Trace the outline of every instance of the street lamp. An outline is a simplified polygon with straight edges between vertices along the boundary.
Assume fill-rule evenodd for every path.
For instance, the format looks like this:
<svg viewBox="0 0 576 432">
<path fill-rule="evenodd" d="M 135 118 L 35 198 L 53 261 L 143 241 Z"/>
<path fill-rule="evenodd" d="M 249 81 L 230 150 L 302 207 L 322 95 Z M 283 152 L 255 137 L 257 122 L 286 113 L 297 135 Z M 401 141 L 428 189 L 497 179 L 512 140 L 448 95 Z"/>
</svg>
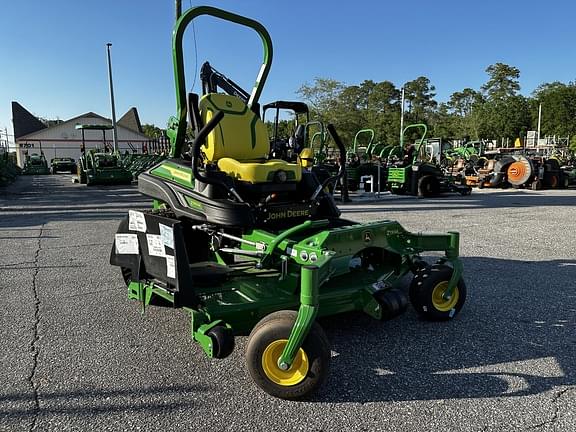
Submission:
<svg viewBox="0 0 576 432">
<path fill-rule="evenodd" d="M 112 117 L 113 134 L 114 152 L 117 153 L 118 151 L 118 143 L 117 130 L 116 117 L 114 97 L 113 86 L 112 73 L 111 62 L 110 47 L 112 46 L 111 42 L 106 44 L 107 50 L 108 69 L 109 81 L 110 94 Z"/>
</svg>

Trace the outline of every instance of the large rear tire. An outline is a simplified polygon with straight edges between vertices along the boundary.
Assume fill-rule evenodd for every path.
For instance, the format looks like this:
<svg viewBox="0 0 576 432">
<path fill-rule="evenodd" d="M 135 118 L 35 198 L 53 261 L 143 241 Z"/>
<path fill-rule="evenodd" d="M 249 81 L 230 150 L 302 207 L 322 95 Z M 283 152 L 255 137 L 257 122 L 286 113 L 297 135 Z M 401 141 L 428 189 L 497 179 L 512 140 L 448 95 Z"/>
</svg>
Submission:
<svg viewBox="0 0 576 432">
<path fill-rule="evenodd" d="M 431 175 L 425 175 L 419 179 L 418 184 L 418 197 L 433 197 L 439 195 L 440 189 L 440 184 L 438 180 L 435 176 Z"/>
</svg>

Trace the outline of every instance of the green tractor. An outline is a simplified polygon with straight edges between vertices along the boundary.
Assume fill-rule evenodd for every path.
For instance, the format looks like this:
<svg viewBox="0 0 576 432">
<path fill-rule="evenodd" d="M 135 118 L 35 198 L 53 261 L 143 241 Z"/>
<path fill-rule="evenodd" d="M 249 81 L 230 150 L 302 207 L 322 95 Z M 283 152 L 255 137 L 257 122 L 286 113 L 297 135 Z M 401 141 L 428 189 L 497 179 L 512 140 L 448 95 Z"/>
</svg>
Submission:
<svg viewBox="0 0 576 432">
<path fill-rule="evenodd" d="M 97 130 L 102 131 L 103 137 L 103 142 L 106 143 L 106 138 L 105 131 L 113 128 L 113 125 L 77 124 L 76 129 L 82 130 L 82 154 L 77 165 L 77 174 L 79 183 L 89 185 L 115 185 L 130 184 L 132 181 L 132 174 L 123 165 L 119 153 L 112 151 L 105 145 L 104 150 L 92 149 L 86 150 L 85 141 L 85 130 Z"/>
<path fill-rule="evenodd" d="M 42 150 L 39 154 L 25 154 L 25 163 L 22 172 L 23 175 L 44 175 L 49 174 L 48 164 L 43 152 Z"/>
<path fill-rule="evenodd" d="M 390 319 L 402 313 L 408 305 L 407 296 L 399 288 L 405 275 L 412 272 L 414 276 L 409 289 L 410 301 L 421 316 L 433 320 L 449 320 L 459 312 L 465 302 L 466 288 L 462 278 L 458 233 L 428 234 L 407 232 L 398 222 L 388 220 L 361 224 L 343 219 L 331 195 L 326 192 L 327 185 L 344 175 L 346 150 L 332 125 L 326 127 L 339 148 L 340 172 L 321 183 L 314 174 L 297 163 L 269 158 L 270 144 L 266 127 L 259 117 L 258 102 L 271 66 L 273 52 L 271 39 L 266 29 L 256 21 L 206 5 L 182 11 L 177 0 L 177 18 L 172 39 L 177 107 L 177 116 L 169 121 L 168 135 L 171 139 L 171 157 L 138 176 L 139 191 L 153 200 L 153 208 L 146 211 L 131 211 L 118 227 L 110 257 L 111 264 L 120 267 L 130 299 L 141 302 L 142 306 L 165 304 L 189 312 L 192 337 L 210 358 L 224 358 L 234 350 L 236 333 L 250 332 L 245 353 L 247 368 L 257 386 L 273 396 L 286 399 L 296 399 L 308 396 L 320 386 L 328 373 L 331 356 L 330 343 L 315 318 L 352 311 L 363 311 L 377 319 Z M 195 18 L 206 15 L 254 29 L 261 38 L 265 51 L 256 83 L 246 104 L 239 96 L 204 90 L 202 95 L 187 94 L 182 43 L 185 30 Z M 419 254 L 437 250 L 443 254 L 435 264 L 427 264 Z M 194 141 L 186 142 L 187 127 L 194 128 Z"/>
<path fill-rule="evenodd" d="M 405 194 L 422 197 L 433 197 L 446 192 L 456 192 L 462 195 L 469 195 L 472 188 L 464 184 L 458 184 L 445 174 L 437 161 L 433 160 L 433 156 L 427 152 L 426 143 L 427 126 L 423 124 L 412 124 L 403 129 L 399 148 L 404 149 L 404 155 L 401 161 L 391 164 L 387 169 L 387 187 L 393 194 Z M 407 131 L 419 128 L 422 132 L 420 138 L 416 143 L 405 148 L 404 141 Z"/>
</svg>

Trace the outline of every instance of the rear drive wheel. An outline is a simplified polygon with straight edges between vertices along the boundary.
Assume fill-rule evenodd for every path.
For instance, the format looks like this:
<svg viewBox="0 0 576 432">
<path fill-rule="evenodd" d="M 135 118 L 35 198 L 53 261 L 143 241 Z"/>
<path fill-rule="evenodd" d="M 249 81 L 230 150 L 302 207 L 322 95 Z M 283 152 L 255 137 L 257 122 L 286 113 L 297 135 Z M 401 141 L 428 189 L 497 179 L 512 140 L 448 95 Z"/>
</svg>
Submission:
<svg viewBox="0 0 576 432">
<path fill-rule="evenodd" d="M 451 319 L 456 316 L 463 306 L 466 298 L 466 287 L 463 278 L 459 280 L 451 297 L 447 298 L 444 295 L 448 287 L 448 284 L 453 272 L 453 268 L 443 265 L 435 265 L 415 274 L 414 278 L 410 286 L 409 293 L 411 302 L 417 313 L 425 319 L 439 321 Z"/>
<path fill-rule="evenodd" d="M 560 183 L 557 175 L 552 175 L 549 180 L 549 182 L 550 188 L 554 189 L 558 188 Z"/>
<path fill-rule="evenodd" d="M 270 395 L 284 399 L 299 399 L 307 396 L 317 390 L 324 380 L 328 372 L 330 360 L 330 345 L 322 329 L 315 321 L 301 348 L 298 351 L 290 368 L 286 370 L 279 369 L 278 361 L 285 347 L 297 316 L 297 311 L 280 311 L 267 316 L 256 325 L 250 334 L 247 344 L 246 355 L 247 368 L 254 381 L 259 387 Z"/>
<path fill-rule="evenodd" d="M 419 179 L 418 184 L 418 196 L 423 197 L 430 197 L 437 196 L 440 191 L 440 185 L 438 179 L 434 176 L 430 175 L 426 175 Z"/>
</svg>

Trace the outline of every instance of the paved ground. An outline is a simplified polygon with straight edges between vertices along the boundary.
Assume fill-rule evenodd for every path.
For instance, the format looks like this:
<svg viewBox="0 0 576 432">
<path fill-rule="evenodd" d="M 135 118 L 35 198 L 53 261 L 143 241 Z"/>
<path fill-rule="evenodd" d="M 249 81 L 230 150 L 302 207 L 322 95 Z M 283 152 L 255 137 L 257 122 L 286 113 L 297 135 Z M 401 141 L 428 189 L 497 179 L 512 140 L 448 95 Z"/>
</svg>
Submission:
<svg viewBox="0 0 576 432">
<path fill-rule="evenodd" d="M 182 311 L 150 308 L 142 317 L 136 305 L 127 301 L 119 272 L 108 264 L 109 251 L 117 224 L 128 208 L 147 207 L 147 202 L 131 187 L 88 188 L 70 183 L 70 176 L 21 177 L 16 184 L 0 192 L 0 430 L 21 431 L 105 430 L 175 430 L 436 431 L 526 430 L 549 431 L 576 431 L 576 284 L 575 217 L 576 191 L 478 191 L 467 197 L 447 197 L 440 199 L 387 198 L 380 202 L 344 206 L 345 216 L 356 220 L 397 219 L 409 230 L 460 230 L 469 299 L 460 316 L 448 323 L 421 322 L 412 310 L 392 322 L 380 323 L 356 314 L 321 321 L 334 347 L 330 378 L 312 402 L 286 402 L 269 397 L 253 385 L 244 366 L 245 337 L 237 337 L 237 351 L 225 360 L 208 360 L 189 339 L 187 318 Z"/>
</svg>

